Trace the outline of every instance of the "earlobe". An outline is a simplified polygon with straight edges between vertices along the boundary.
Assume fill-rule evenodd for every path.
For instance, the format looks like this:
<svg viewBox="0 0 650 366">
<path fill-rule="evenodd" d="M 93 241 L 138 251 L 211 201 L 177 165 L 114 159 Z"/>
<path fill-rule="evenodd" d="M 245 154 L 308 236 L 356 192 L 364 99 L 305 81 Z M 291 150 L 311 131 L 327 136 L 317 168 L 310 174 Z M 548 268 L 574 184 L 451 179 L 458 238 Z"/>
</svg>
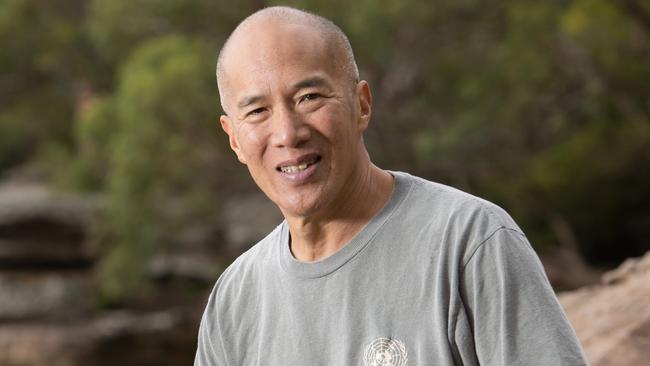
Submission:
<svg viewBox="0 0 650 366">
<path fill-rule="evenodd" d="M 359 125 L 360 131 L 365 131 L 367 128 L 370 120 L 372 107 L 372 95 L 368 84 L 364 79 L 358 83 L 357 88 L 357 94 L 359 102 L 360 112 L 360 123 Z"/>
<path fill-rule="evenodd" d="M 246 162 L 238 143 L 235 132 L 233 128 L 232 122 L 227 115 L 221 115 L 220 118 L 220 123 L 223 130 L 228 135 L 230 148 L 234 151 L 238 159 L 242 164 L 246 164 Z"/>
</svg>

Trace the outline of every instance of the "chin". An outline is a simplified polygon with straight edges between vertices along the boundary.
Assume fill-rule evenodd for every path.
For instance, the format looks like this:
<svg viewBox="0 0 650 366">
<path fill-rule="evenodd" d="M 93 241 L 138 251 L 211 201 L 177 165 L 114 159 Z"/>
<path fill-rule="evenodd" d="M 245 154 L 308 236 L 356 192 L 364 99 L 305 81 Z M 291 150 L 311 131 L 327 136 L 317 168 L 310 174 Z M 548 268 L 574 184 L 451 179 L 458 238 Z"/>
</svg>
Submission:
<svg viewBox="0 0 650 366">
<path fill-rule="evenodd" d="M 323 204 L 317 200 L 311 200 L 307 201 L 303 200 L 296 201 L 291 202 L 284 201 L 275 201 L 276 205 L 278 206 L 285 217 L 289 216 L 294 217 L 308 217 L 312 216 L 320 210 Z"/>
<path fill-rule="evenodd" d="M 302 189 L 293 190 L 287 189 L 277 190 L 273 192 L 265 192 L 270 199 L 276 204 L 286 218 L 287 216 L 296 217 L 310 217 L 322 210 L 326 203 L 325 199 L 327 190 L 324 186 L 312 186 L 310 187 L 302 187 Z"/>
<path fill-rule="evenodd" d="M 308 217 L 313 216 L 314 213 L 318 211 L 318 209 L 310 206 L 304 207 L 306 206 L 300 206 L 282 205 L 278 205 L 285 218 L 290 217 Z"/>
</svg>

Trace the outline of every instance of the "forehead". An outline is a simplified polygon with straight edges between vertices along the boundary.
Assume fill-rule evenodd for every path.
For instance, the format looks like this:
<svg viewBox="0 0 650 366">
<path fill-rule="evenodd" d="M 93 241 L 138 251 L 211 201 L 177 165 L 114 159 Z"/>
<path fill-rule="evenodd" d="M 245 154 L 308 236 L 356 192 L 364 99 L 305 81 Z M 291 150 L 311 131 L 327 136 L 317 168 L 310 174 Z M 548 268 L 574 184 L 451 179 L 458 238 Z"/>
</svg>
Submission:
<svg viewBox="0 0 650 366">
<path fill-rule="evenodd" d="M 228 94 L 235 98 L 239 93 L 261 92 L 253 89 L 273 88 L 291 84 L 311 74 L 317 74 L 326 78 L 334 79 L 338 77 L 335 62 L 336 53 L 332 44 L 319 30 L 312 26 L 301 24 L 280 24 L 267 22 L 254 24 L 235 35 L 228 46 L 222 65 L 222 73 Z"/>
</svg>

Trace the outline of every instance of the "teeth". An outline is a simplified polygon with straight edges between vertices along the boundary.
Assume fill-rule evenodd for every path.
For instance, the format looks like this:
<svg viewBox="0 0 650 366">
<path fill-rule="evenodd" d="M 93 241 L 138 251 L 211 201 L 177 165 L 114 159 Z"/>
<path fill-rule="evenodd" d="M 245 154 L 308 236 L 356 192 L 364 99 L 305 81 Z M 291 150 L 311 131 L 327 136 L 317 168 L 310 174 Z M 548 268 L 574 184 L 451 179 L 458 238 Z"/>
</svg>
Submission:
<svg viewBox="0 0 650 366">
<path fill-rule="evenodd" d="M 297 165 L 293 165 L 289 166 L 281 167 L 281 171 L 285 173 L 296 173 L 298 172 L 306 169 L 308 165 L 307 163 L 302 163 L 304 164 Z"/>
<path fill-rule="evenodd" d="M 302 163 L 298 165 L 292 165 L 284 166 L 280 167 L 280 170 L 285 173 L 297 173 L 304 170 L 310 165 L 314 163 L 316 159 L 314 159 L 307 162 Z"/>
</svg>

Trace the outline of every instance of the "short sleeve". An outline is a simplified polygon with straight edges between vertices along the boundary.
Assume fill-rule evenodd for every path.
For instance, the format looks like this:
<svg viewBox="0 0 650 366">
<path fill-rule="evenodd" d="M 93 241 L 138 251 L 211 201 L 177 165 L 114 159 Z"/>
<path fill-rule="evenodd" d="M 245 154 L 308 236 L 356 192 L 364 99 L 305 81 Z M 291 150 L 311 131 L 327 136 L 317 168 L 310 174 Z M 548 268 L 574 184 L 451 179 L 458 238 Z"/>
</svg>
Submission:
<svg viewBox="0 0 650 366">
<path fill-rule="evenodd" d="M 227 364 L 223 352 L 222 341 L 215 309 L 215 293 L 213 292 L 204 312 L 199 329 L 198 336 L 197 349 L 194 362 L 194 366 L 226 366 Z"/>
<path fill-rule="evenodd" d="M 497 230 L 478 246 L 469 258 L 462 271 L 460 291 L 469 321 L 478 360 L 481 365 L 559 365 L 588 365 L 578 340 L 561 307 L 549 283 L 539 259 L 523 234 L 518 231 L 505 228 Z"/>
</svg>

